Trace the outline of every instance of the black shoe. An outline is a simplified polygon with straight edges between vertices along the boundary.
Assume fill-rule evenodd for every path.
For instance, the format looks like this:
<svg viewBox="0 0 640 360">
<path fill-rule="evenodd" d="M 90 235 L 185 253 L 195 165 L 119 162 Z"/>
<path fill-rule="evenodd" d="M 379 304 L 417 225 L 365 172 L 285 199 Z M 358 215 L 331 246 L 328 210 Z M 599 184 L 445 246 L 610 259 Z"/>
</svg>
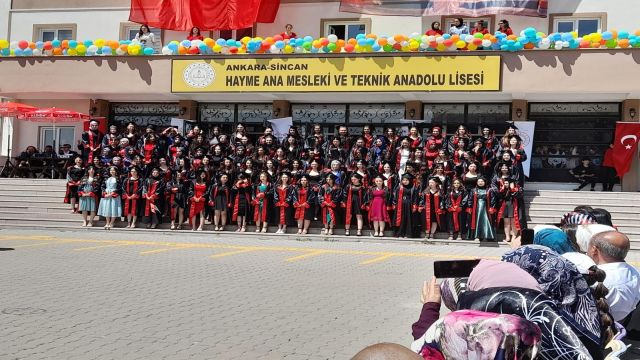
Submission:
<svg viewBox="0 0 640 360">
<path fill-rule="evenodd" d="M 595 191 L 595 188 L 591 188 L 590 191 Z"/>
<path fill-rule="evenodd" d="M 573 189 L 573 191 L 579 191 L 582 189 L 580 188 L 577 188 Z"/>
</svg>

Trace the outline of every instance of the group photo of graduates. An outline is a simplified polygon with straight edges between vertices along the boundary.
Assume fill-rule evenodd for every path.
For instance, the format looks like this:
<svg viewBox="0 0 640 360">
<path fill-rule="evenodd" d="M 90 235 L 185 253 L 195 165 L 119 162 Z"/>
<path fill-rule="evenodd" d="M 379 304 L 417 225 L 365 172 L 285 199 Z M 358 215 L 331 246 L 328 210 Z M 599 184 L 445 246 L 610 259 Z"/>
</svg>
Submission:
<svg viewBox="0 0 640 360">
<path fill-rule="evenodd" d="M 358 135 L 350 134 L 346 126 L 339 126 L 333 136 L 326 136 L 321 125 L 310 125 L 303 136 L 297 126 L 291 126 L 286 136 L 275 137 L 272 127 L 266 127 L 261 134 L 248 134 L 243 124 L 238 124 L 233 132 L 223 133 L 220 127 L 211 127 L 207 133 L 196 125 L 182 136 L 175 127 L 159 129 L 152 125 L 141 128 L 131 122 L 123 128 L 111 124 L 107 134 L 100 133 L 97 121 L 92 121 L 78 144 L 79 155 L 67 170 L 67 187 L 65 202 L 71 204 L 71 211 L 83 214 L 82 227 L 93 227 L 97 216 L 106 219 L 104 229 L 113 228 L 118 220 L 125 220 L 127 229 L 142 226 L 155 229 L 161 223 L 169 223 L 172 230 L 180 229 L 247 232 L 249 227 L 258 234 L 269 232 L 307 234 L 311 228 L 320 227 L 322 235 L 333 235 L 335 229 L 344 229 L 344 235 L 383 237 L 392 230 L 394 236 L 404 238 L 446 238 L 453 240 L 497 241 L 499 229 L 504 232 L 504 240 L 509 242 L 527 227 L 523 193 L 525 178 L 522 164 L 527 158 L 517 128 L 511 125 L 504 134 L 496 134 L 492 128 L 482 126 L 480 134 L 474 135 L 463 125 L 448 129 L 453 133 L 445 134 L 441 126 L 432 126 L 425 137 L 418 127 L 412 126 L 402 136 L 392 127 L 378 129 L 366 124 Z"/>
</svg>

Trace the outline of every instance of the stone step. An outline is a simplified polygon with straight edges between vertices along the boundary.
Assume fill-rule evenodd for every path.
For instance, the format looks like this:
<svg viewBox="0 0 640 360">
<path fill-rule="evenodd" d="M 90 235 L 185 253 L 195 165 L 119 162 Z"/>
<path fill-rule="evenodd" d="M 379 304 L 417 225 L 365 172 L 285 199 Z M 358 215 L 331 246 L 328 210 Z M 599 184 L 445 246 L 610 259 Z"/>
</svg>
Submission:
<svg viewBox="0 0 640 360">
<path fill-rule="evenodd" d="M 63 202 L 65 193 L 63 192 L 59 194 L 45 195 L 35 196 L 31 197 L 21 196 L 19 194 L 5 195 L 0 194 L 0 202 L 9 201 L 18 201 L 27 202 L 32 201 L 49 202 L 53 203 L 54 202 L 59 202 L 59 203 Z"/>
<path fill-rule="evenodd" d="M 556 224 L 560 222 L 560 218 L 556 216 L 537 216 L 533 217 L 528 217 L 532 223 L 543 224 Z M 638 220 L 632 219 L 621 219 L 613 221 L 614 225 L 619 226 L 636 227 L 640 227 Z"/>
<path fill-rule="evenodd" d="M 59 208 L 63 208 L 65 209 L 70 208 L 70 204 L 65 204 L 59 197 L 54 200 L 44 200 L 40 198 L 35 198 L 15 200 L 6 200 L 6 198 L 0 197 L 0 202 L 3 207 L 15 207 L 44 208 L 50 208 L 54 209 Z"/>
<path fill-rule="evenodd" d="M 558 220 L 568 212 L 566 211 L 549 209 L 538 207 L 529 207 L 528 216 L 532 218 L 537 217 L 554 217 L 558 219 Z M 613 219 L 620 220 L 634 220 L 638 222 L 638 225 L 640 225 L 640 213 L 633 211 L 619 211 L 611 212 Z"/>
<path fill-rule="evenodd" d="M 573 204 L 564 204 L 558 201 L 535 199 L 530 201 L 525 201 L 525 205 L 532 209 L 547 209 L 568 212 L 577 206 L 577 203 Z M 628 201 L 630 202 L 621 204 L 617 202 L 607 202 L 603 204 L 609 212 L 629 212 L 640 213 L 640 203 L 633 201 Z M 600 206 L 592 203 L 591 207 L 598 207 Z"/>
<path fill-rule="evenodd" d="M 628 199 L 640 199 L 640 194 L 633 192 L 591 192 L 589 191 L 585 192 L 557 191 L 525 191 L 524 198 L 537 197 L 549 197 L 559 199 L 580 199 L 584 200 L 593 199 L 605 199 L 609 200 Z"/>
</svg>

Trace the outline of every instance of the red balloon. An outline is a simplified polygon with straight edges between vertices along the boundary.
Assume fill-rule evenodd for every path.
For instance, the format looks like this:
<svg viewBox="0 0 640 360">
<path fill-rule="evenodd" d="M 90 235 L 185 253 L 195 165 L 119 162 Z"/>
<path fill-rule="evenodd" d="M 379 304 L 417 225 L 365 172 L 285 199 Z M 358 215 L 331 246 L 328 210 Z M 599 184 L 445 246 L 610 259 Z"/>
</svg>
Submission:
<svg viewBox="0 0 640 360">
<path fill-rule="evenodd" d="M 453 40 L 449 39 L 447 39 L 443 41 L 443 45 L 447 47 L 451 47 L 453 44 Z"/>
<path fill-rule="evenodd" d="M 229 50 L 230 53 L 235 54 L 238 52 L 238 48 L 236 47 L 230 47 Z"/>
<path fill-rule="evenodd" d="M 345 51 L 350 53 L 354 51 L 354 46 L 351 44 L 346 44 L 344 47 Z"/>
<path fill-rule="evenodd" d="M 53 47 L 50 41 L 46 41 L 43 46 L 44 51 L 45 50 L 49 50 L 53 49 Z"/>
<path fill-rule="evenodd" d="M 329 40 L 325 38 L 326 39 L 322 39 L 321 42 L 322 46 L 327 46 L 329 44 Z"/>
<path fill-rule="evenodd" d="M 199 52 L 199 48 L 194 46 L 192 47 L 190 47 L 188 51 L 190 55 L 191 54 L 198 54 Z"/>
<path fill-rule="evenodd" d="M 27 41 L 23 40 L 22 40 L 18 42 L 18 47 L 23 50 L 27 48 L 28 46 L 29 48 L 29 43 Z"/>
<path fill-rule="evenodd" d="M 277 35 L 273 36 L 274 43 L 275 41 L 279 41 L 283 40 L 283 37 L 281 35 Z"/>
<path fill-rule="evenodd" d="M 400 51 L 402 49 L 402 45 L 400 43 L 396 43 L 393 45 L 393 49 Z"/>
</svg>

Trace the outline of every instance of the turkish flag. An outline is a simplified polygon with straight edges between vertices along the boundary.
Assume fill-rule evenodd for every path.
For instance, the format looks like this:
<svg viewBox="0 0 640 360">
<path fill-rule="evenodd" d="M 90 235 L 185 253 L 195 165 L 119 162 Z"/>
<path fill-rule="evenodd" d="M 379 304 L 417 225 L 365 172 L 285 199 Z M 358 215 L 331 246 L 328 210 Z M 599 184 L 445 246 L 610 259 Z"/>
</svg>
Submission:
<svg viewBox="0 0 640 360">
<path fill-rule="evenodd" d="M 257 22 L 273 22 L 279 8 L 280 0 L 131 0 L 129 21 L 167 30 L 189 31 L 195 26 L 202 31 L 217 30 L 229 30 L 250 28 Z"/>
<path fill-rule="evenodd" d="M 612 154 L 613 166 L 616 170 L 619 177 L 623 177 L 624 174 L 629 171 L 632 161 L 637 152 L 638 139 L 640 138 L 640 123 L 621 122 L 617 122 L 616 127 L 615 138 L 612 150 Z"/>
</svg>

